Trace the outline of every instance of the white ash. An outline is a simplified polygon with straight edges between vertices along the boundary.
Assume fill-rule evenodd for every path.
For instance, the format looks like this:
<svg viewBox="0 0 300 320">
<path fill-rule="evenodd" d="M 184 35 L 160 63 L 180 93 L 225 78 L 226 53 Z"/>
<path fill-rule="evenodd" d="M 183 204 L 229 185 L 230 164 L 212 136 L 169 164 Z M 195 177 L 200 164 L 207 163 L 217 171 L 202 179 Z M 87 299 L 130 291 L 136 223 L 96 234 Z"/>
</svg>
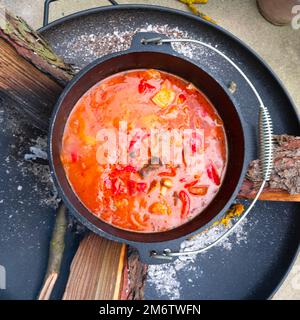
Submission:
<svg viewBox="0 0 300 320">
<path fill-rule="evenodd" d="M 200 277 L 203 273 L 199 268 L 196 262 L 197 255 L 189 255 L 185 256 L 181 256 L 173 262 L 159 265 L 150 265 L 148 268 L 148 272 L 147 283 L 154 288 L 159 296 L 166 297 L 171 300 L 175 300 L 180 299 L 181 284 L 177 273 L 180 271 L 186 272 L 192 270 L 196 278 Z M 199 249 L 204 247 L 220 237 L 222 235 L 233 225 L 231 221 L 226 227 L 222 224 L 211 227 L 208 231 L 204 232 L 189 240 L 185 240 L 181 245 L 181 251 L 190 251 Z M 220 247 L 221 250 L 231 250 L 234 244 L 239 245 L 243 243 L 247 243 L 247 233 L 245 226 L 248 222 L 247 218 L 245 218 L 232 234 L 224 239 L 224 240 L 215 246 Z M 209 250 L 200 254 L 204 255 L 209 259 Z M 193 280 L 191 279 L 186 280 L 192 285 Z"/>
<path fill-rule="evenodd" d="M 51 176 L 50 171 L 49 165 L 37 163 L 30 160 L 39 158 L 45 160 L 47 159 L 47 151 L 46 153 L 47 145 L 47 137 L 39 137 L 32 140 L 33 144 L 34 145 L 30 147 L 30 151 L 33 152 L 33 155 L 27 154 L 24 155 L 24 159 L 27 164 L 28 165 L 24 165 L 24 161 L 18 161 L 22 167 L 21 171 L 24 177 L 25 175 L 32 174 L 40 179 L 38 180 L 43 184 L 44 188 L 42 189 L 37 185 L 33 186 L 34 190 L 41 199 L 40 203 L 52 207 L 57 208 L 61 200 L 58 195 L 58 193 Z"/>
<path fill-rule="evenodd" d="M 48 158 L 47 152 L 41 149 L 40 141 L 37 141 L 38 144 L 30 147 L 30 152 L 32 153 L 26 153 L 24 156 L 24 158 L 26 161 L 40 159 L 47 160 Z"/>
<path fill-rule="evenodd" d="M 177 277 L 176 270 L 174 264 L 170 265 L 171 264 L 164 264 L 162 265 L 150 265 L 148 268 L 147 281 L 150 285 L 154 285 L 156 289 L 158 294 L 162 296 L 167 296 L 171 300 L 176 300 L 180 298 L 180 282 Z"/>
<path fill-rule="evenodd" d="M 30 140 L 33 146 L 29 146 L 27 141 L 27 145 L 22 147 L 18 146 L 18 153 L 10 153 L 10 155 L 6 157 L 3 165 L 8 168 L 4 171 L 10 176 L 12 162 L 17 164 L 18 169 L 24 178 L 34 175 L 36 182 L 30 186 L 30 192 L 28 189 L 28 200 L 30 203 L 30 198 L 33 197 L 38 199 L 41 206 L 46 206 L 54 208 L 57 208 L 60 201 L 57 191 L 52 180 L 49 167 L 47 164 L 43 164 L 32 161 L 35 157 L 45 160 L 46 158 L 47 140 L 47 136 L 41 136 Z M 16 189 L 21 192 L 24 186 L 18 185 L 16 180 Z M 33 153 L 34 157 L 28 157 L 28 149 Z M 14 146 L 9 146 L 14 150 Z"/>
<path fill-rule="evenodd" d="M 130 48 L 132 37 L 139 32 L 153 32 L 163 34 L 171 38 L 194 38 L 194 35 L 178 27 L 172 27 L 167 24 L 163 25 L 157 25 L 147 24 L 143 27 L 121 30 L 114 30 L 116 31 L 104 35 L 102 34 L 86 33 L 74 36 L 71 40 L 69 38 L 67 43 L 59 44 L 54 44 L 54 49 L 58 51 L 63 51 L 64 59 L 68 62 L 74 64 L 78 67 L 83 67 L 87 64 L 98 58 L 114 52 L 124 51 Z M 215 54 L 215 53 L 205 47 L 189 43 L 173 43 L 172 46 L 175 50 L 191 59 L 203 59 Z M 79 56 L 82 58 L 83 62 L 78 66 L 78 62 L 76 58 Z M 63 45 L 63 48 L 58 47 Z"/>
</svg>

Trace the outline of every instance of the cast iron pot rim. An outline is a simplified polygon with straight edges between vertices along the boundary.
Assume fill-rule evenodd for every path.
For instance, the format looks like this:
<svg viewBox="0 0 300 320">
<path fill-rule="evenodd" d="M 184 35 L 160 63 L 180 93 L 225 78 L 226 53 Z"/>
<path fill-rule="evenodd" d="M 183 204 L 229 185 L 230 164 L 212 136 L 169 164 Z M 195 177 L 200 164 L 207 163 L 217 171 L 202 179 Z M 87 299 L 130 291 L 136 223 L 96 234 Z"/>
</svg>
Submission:
<svg viewBox="0 0 300 320">
<path fill-rule="evenodd" d="M 250 133 L 241 113 L 233 98 L 228 94 L 224 85 L 218 81 L 208 72 L 186 57 L 171 49 L 172 50 L 163 51 L 158 47 L 157 49 L 147 50 L 143 50 L 140 48 L 131 48 L 127 50 L 113 53 L 106 55 L 95 60 L 82 69 L 67 85 L 60 96 L 55 106 L 51 116 L 48 139 L 48 152 L 50 156 L 50 168 L 51 175 L 59 193 L 71 212 L 81 223 L 94 232 L 103 236 L 109 239 L 134 245 L 137 244 L 151 244 L 182 240 L 188 237 L 201 232 L 206 229 L 221 218 L 233 202 L 240 188 L 245 175 L 248 164 L 250 159 L 246 150 L 247 146 L 251 145 L 251 141 L 247 142 Z M 146 233 L 142 232 L 136 232 L 128 230 L 124 230 L 108 224 L 113 229 L 117 231 L 125 231 L 133 236 L 144 235 L 152 235 L 151 241 L 133 240 L 126 239 L 107 232 L 97 227 L 95 223 L 100 220 L 107 224 L 107 223 L 98 218 L 86 208 L 89 213 L 89 218 L 84 216 L 75 208 L 61 185 L 54 166 L 52 150 L 52 139 L 54 126 L 56 122 L 57 115 L 64 100 L 74 86 L 85 74 L 98 65 L 113 58 L 132 53 L 158 53 L 173 56 L 181 59 L 192 64 L 212 78 L 222 89 L 232 103 L 240 121 L 244 143 L 244 148 L 243 165 L 241 169 L 240 177 L 232 194 L 222 209 L 209 221 L 201 227 L 197 229 L 176 237 L 169 237 L 165 240 L 159 240 L 159 235 L 164 234 L 181 227 L 181 225 L 176 228 L 162 232 L 150 232 Z M 73 192 L 77 198 L 77 196 L 74 191 Z"/>
</svg>

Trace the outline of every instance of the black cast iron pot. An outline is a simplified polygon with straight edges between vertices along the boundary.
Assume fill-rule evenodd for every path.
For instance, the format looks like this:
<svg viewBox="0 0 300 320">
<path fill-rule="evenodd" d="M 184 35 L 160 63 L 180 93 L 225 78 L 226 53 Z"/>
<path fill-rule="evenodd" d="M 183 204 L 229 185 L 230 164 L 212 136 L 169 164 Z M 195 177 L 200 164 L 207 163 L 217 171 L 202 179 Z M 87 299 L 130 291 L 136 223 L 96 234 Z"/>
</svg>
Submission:
<svg viewBox="0 0 300 320">
<path fill-rule="evenodd" d="M 169 261 L 155 259 L 150 253 L 154 251 L 162 251 L 167 248 L 173 250 L 178 250 L 182 241 L 187 238 L 204 230 L 223 215 L 235 198 L 243 180 L 249 160 L 254 158 L 254 150 L 251 135 L 226 85 L 210 75 L 208 70 L 204 70 L 183 56 L 173 50 L 169 44 L 157 45 L 143 45 L 141 39 L 146 38 L 151 38 L 159 36 L 165 39 L 165 36 L 154 33 L 139 33 L 134 36 L 131 47 L 129 50 L 108 55 L 96 60 L 85 68 L 70 82 L 61 95 L 55 107 L 50 125 L 49 146 L 50 163 L 52 175 L 61 196 L 66 205 L 69 209 L 81 223 L 94 232 L 106 238 L 131 245 L 139 250 L 142 261 L 151 264 Z M 97 218 L 82 204 L 70 186 L 60 159 L 60 155 L 62 143 L 62 138 L 66 122 L 72 109 L 83 94 L 98 82 L 116 73 L 132 69 L 142 69 L 144 68 L 157 69 L 171 73 L 191 82 L 204 92 L 216 108 L 224 123 L 227 136 L 228 148 L 228 161 L 227 170 L 222 184 L 219 191 L 208 207 L 192 220 L 176 228 L 164 232 L 144 233 L 129 231 L 117 228 Z"/>
</svg>

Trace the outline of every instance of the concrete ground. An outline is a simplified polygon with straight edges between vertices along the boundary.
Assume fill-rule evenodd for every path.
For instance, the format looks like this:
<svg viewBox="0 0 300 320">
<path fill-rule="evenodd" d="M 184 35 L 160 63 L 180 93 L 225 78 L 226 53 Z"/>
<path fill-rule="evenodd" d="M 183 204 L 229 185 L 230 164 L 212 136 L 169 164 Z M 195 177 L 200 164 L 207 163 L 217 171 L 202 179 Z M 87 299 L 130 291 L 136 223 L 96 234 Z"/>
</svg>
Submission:
<svg viewBox="0 0 300 320">
<path fill-rule="evenodd" d="M 281 79 L 291 95 L 300 112 L 300 30 L 293 30 L 290 25 L 282 27 L 277 27 L 270 24 L 258 13 L 255 0 L 246 0 L 242 1 L 236 0 L 209 0 L 208 4 L 201 6 L 201 9 L 216 20 L 220 25 L 234 34 L 253 48 L 261 57 L 265 59 Z M 43 6 L 44 0 L 20 0 L 16 1 L 12 0 L 0 0 L 0 4 L 3 4 L 13 12 L 25 18 L 33 27 L 38 28 L 42 26 Z M 56 19 L 62 16 L 88 8 L 104 5 L 107 5 L 108 1 L 102 0 L 61 0 L 51 4 L 51 9 L 50 20 Z M 282 286 L 273 298 L 275 299 L 300 299 L 300 256 L 299 256 L 292 270 Z M 152 1 L 130 0 L 118 0 L 119 3 L 140 3 L 153 4 L 172 7 L 183 10 L 187 10 L 186 6 L 175 0 L 156 0 Z"/>
</svg>

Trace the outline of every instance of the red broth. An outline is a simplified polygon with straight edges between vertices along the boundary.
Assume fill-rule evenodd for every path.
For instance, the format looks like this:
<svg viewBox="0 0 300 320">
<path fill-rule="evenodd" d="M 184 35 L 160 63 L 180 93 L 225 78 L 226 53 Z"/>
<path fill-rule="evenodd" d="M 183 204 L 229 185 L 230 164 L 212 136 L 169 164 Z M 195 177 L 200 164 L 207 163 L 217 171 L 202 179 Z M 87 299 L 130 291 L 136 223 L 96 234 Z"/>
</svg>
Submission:
<svg viewBox="0 0 300 320">
<path fill-rule="evenodd" d="M 226 169 L 227 149 L 226 137 L 222 121 L 211 103 L 204 94 L 191 84 L 171 74 L 156 70 L 133 70 L 116 74 L 99 82 L 83 95 L 72 111 L 66 124 L 62 142 L 61 159 L 70 184 L 81 202 L 95 215 L 102 220 L 119 228 L 142 232 L 155 232 L 169 230 L 185 223 L 203 211 L 213 199 L 220 188 Z M 202 162 L 200 166 L 189 167 L 185 159 L 183 146 L 181 151 L 183 161 L 179 164 L 172 160 L 166 162 L 164 158 L 154 157 L 149 146 L 150 134 L 151 129 L 158 129 L 163 131 L 191 129 L 201 129 L 202 137 L 193 131 L 189 145 L 192 153 L 200 146 Z M 103 163 L 98 157 L 110 157 L 109 152 L 116 149 L 116 157 L 126 150 L 128 159 L 126 163 L 122 162 Z M 106 128 L 116 133 L 116 146 L 103 134 L 99 136 L 99 131 Z M 126 121 L 126 133 L 128 134 L 126 143 L 117 136 L 121 126 L 120 121 Z M 146 161 L 141 160 L 141 151 L 145 144 L 147 140 L 146 149 Z M 170 141 L 171 146 L 181 146 L 174 136 Z M 122 152 L 117 146 L 122 146 Z M 141 130 L 136 132 L 137 127 Z"/>
</svg>

